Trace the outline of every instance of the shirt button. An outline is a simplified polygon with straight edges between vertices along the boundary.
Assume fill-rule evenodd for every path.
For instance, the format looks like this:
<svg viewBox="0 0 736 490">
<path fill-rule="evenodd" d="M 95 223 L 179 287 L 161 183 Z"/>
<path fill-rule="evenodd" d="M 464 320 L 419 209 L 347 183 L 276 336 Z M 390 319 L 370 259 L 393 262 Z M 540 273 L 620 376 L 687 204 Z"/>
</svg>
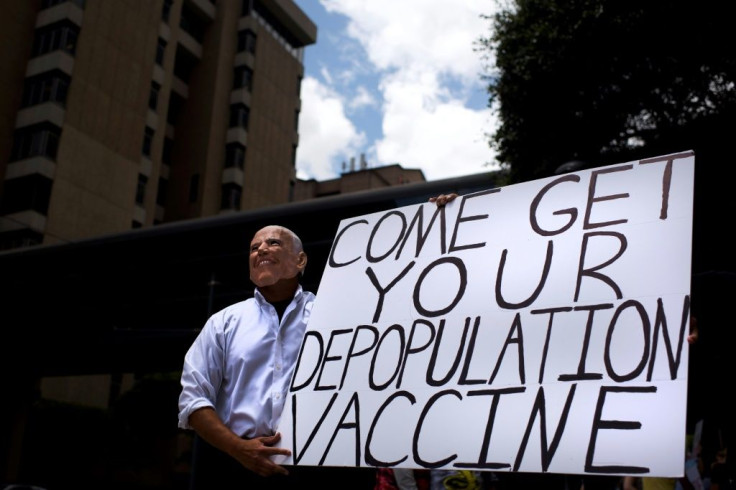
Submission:
<svg viewBox="0 0 736 490">
<path fill-rule="evenodd" d="M 279 364 L 278 363 L 275 367 L 277 371 L 280 371 L 281 369 L 281 365 Z"/>
<path fill-rule="evenodd" d="M 278 400 L 279 399 L 281 398 L 280 394 L 276 393 L 278 394 L 275 394 L 274 398 Z"/>
</svg>

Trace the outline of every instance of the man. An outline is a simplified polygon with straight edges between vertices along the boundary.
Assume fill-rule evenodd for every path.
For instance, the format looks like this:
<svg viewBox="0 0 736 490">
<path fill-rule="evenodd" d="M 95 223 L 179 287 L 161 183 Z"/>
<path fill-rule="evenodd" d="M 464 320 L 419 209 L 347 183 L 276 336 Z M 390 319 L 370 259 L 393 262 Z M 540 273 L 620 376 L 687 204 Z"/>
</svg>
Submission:
<svg viewBox="0 0 736 490">
<path fill-rule="evenodd" d="M 271 455 L 290 455 L 289 449 L 273 447 L 281 438 L 275 431 L 280 419 L 292 373 L 314 300 L 314 294 L 302 290 L 299 279 L 307 264 L 307 257 L 298 236 L 288 229 L 280 226 L 267 226 L 256 233 L 250 244 L 250 278 L 256 287 L 254 297 L 227 307 L 211 316 L 185 356 L 181 380 L 182 390 L 179 400 L 179 427 L 194 430 L 198 437 L 195 450 L 196 455 L 192 478 L 193 488 L 259 488 L 266 485 L 270 488 L 294 488 L 298 475 L 290 475 L 286 468 L 271 461 Z"/>
</svg>

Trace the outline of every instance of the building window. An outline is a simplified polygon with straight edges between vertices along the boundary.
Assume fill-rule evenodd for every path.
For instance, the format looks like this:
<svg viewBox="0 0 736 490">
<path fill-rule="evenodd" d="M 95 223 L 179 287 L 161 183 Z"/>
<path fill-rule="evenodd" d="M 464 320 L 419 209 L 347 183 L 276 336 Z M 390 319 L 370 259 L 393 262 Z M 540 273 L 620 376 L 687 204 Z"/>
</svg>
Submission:
<svg viewBox="0 0 736 490">
<path fill-rule="evenodd" d="M 77 5 L 81 8 L 84 8 L 84 0 L 42 0 L 41 5 L 41 10 L 49 8 L 62 3 L 66 3 L 68 1 Z"/>
<path fill-rule="evenodd" d="M 61 132 L 60 128 L 50 123 L 43 123 L 18 129 L 14 132 L 14 141 L 10 161 L 14 161 L 37 156 L 43 156 L 53 160 L 55 159 L 59 143 Z"/>
<path fill-rule="evenodd" d="M 226 149 L 225 168 L 235 167 L 240 169 L 244 169 L 246 149 L 242 144 L 238 143 L 228 143 Z"/>
<path fill-rule="evenodd" d="M 172 150 L 174 142 L 171 138 L 165 137 L 164 140 L 162 152 L 162 163 L 169 165 L 171 165 L 171 158 Z"/>
<path fill-rule="evenodd" d="M 164 0 L 163 4 L 162 13 L 162 20 L 167 23 L 168 23 L 170 16 L 173 0 Z"/>
<path fill-rule="evenodd" d="M 233 128 L 236 127 L 240 127 L 246 129 L 248 128 L 249 116 L 249 107 L 243 104 L 234 104 L 230 106 L 230 116 L 229 127 Z"/>
<path fill-rule="evenodd" d="M 24 83 L 24 90 L 22 102 L 22 106 L 26 107 L 46 102 L 55 102 L 64 105 L 67 97 L 68 89 L 70 82 L 70 77 L 61 71 L 54 70 L 32 77 L 26 79 Z"/>
<path fill-rule="evenodd" d="M 200 178 L 199 174 L 193 174 L 190 179 L 189 196 L 189 203 L 193 203 L 197 201 L 198 195 L 199 182 Z"/>
<path fill-rule="evenodd" d="M 151 110 L 156 111 L 157 107 L 158 97 L 161 86 L 158 82 L 152 81 L 149 96 L 149 101 L 148 105 Z"/>
<path fill-rule="evenodd" d="M 166 201 L 167 197 L 168 185 L 168 180 L 160 177 L 158 181 L 156 200 L 156 204 L 161 206 L 165 206 Z"/>
<path fill-rule="evenodd" d="M 28 210 L 35 211 L 43 215 L 47 215 L 53 181 L 45 176 L 36 173 L 29 175 L 6 180 L 4 183 L 2 202 L 0 206 L 0 214 L 9 214 Z"/>
<path fill-rule="evenodd" d="M 143 155 L 150 157 L 154 133 L 155 133 L 153 129 L 147 126 L 144 131 L 144 136 L 143 140 L 142 151 Z"/>
<path fill-rule="evenodd" d="M 38 245 L 42 243 L 43 239 L 43 234 L 27 228 L 23 229 L 8 231 L 0 233 L 0 250 L 7 250 Z"/>
<path fill-rule="evenodd" d="M 253 7 L 252 2 L 253 4 L 253 0 L 243 0 L 242 5 L 242 11 L 241 13 L 243 17 L 250 15 L 251 12 Z"/>
<path fill-rule="evenodd" d="M 35 35 L 32 55 L 37 56 L 57 50 L 62 50 L 73 55 L 75 52 L 77 40 L 79 32 L 79 27 L 68 21 L 61 21 L 41 28 L 37 29 Z"/>
<path fill-rule="evenodd" d="M 238 42 L 237 51 L 240 52 L 246 51 L 255 54 L 256 50 L 256 35 L 251 29 L 246 29 L 238 32 Z"/>
<path fill-rule="evenodd" d="M 148 178 L 142 174 L 138 174 L 138 178 L 135 199 L 136 204 L 143 204 L 145 199 L 145 195 Z"/>
<path fill-rule="evenodd" d="M 222 185 L 221 209 L 226 210 L 239 210 L 241 202 L 242 190 L 241 186 L 232 183 Z"/>
<path fill-rule="evenodd" d="M 297 130 L 298 130 L 299 125 L 299 121 L 300 111 L 298 110 L 295 111 L 294 129 Z"/>
<path fill-rule="evenodd" d="M 249 91 L 253 90 L 252 89 L 252 85 L 253 71 L 249 67 L 245 66 L 238 66 L 234 68 L 234 73 L 233 88 L 236 89 L 245 88 Z"/>
<path fill-rule="evenodd" d="M 143 227 L 143 224 L 140 222 L 136 220 L 132 220 L 131 223 L 131 228 L 134 229 L 138 229 Z"/>
<path fill-rule="evenodd" d="M 188 7 L 187 3 L 185 2 L 182 9 L 180 20 L 180 27 L 197 41 L 201 44 L 203 44 L 206 29 L 207 25 L 204 20 Z"/>
<path fill-rule="evenodd" d="M 163 38 L 158 38 L 155 57 L 155 61 L 159 66 L 163 66 L 165 53 L 167 43 Z"/>
</svg>

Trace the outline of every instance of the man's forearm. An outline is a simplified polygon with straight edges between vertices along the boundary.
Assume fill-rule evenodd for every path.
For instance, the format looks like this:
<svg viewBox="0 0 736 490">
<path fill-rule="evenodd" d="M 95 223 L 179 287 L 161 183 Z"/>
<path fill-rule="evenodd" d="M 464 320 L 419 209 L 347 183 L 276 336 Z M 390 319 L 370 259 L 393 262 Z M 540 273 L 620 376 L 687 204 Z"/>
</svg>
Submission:
<svg viewBox="0 0 736 490">
<path fill-rule="evenodd" d="M 228 454 L 232 455 L 236 446 L 240 441 L 240 437 L 227 427 L 222 421 L 215 411 L 210 407 L 206 407 L 197 410 L 190 414 L 189 419 L 189 424 L 195 431 L 202 438 L 211 445 Z"/>
</svg>

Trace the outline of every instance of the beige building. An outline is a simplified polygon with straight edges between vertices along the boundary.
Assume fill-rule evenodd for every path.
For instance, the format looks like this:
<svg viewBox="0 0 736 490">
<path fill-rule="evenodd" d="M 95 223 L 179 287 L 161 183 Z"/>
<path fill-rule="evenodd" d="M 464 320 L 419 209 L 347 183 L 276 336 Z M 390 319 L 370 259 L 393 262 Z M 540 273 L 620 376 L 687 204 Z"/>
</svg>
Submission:
<svg viewBox="0 0 736 490">
<path fill-rule="evenodd" d="M 172 221 L 210 216 L 288 202 L 293 198 L 304 47 L 316 42 L 317 27 L 292 0 L 23 0 L 3 3 L 0 27 L 6 40 L 0 47 L 0 186 L 0 250 L 38 244 L 62 243 Z"/>
<path fill-rule="evenodd" d="M 361 155 L 360 161 L 357 166 L 353 158 L 349 166 L 344 165 L 345 169 L 339 178 L 320 181 L 312 179 L 306 180 L 298 179 L 294 190 L 293 201 L 299 201 L 322 197 L 368 190 L 372 190 L 417 182 L 427 182 L 421 169 L 407 169 L 398 164 L 392 164 L 379 167 L 369 167 L 363 155 Z"/>
</svg>

